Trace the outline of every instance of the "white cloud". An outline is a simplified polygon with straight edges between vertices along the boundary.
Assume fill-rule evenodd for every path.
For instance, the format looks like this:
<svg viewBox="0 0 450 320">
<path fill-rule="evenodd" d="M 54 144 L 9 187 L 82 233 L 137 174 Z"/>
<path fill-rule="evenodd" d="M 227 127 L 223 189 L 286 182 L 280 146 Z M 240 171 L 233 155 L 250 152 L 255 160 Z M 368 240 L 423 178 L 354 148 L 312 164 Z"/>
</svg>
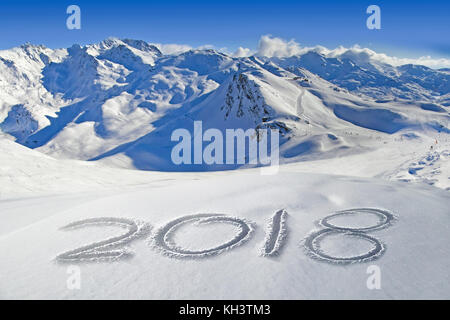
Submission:
<svg viewBox="0 0 450 320">
<path fill-rule="evenodd" d="M 450 67 L 450 59 L 440 58 L 433 58 L 430 56 L 424 56 L 417 58 L 401 58 L 387 55 L 383 53 L 378 53 L 370 49 L 366 48 L 362 48 L 357 45 L 349 48 L 340 47 L 329 51 L 326 55 L 330 57 L 337 57 L 345 55 L 350 55 L 355 56 L 360 59 L 367 60 L 373 60 L 389 64 L 394 66 L 398 66 L 408 64 L 414 64 L 427 66 L 431 68 L 437 68 Z"/>
<path fill-rule="evenodd" d="M 247 57 L 253 54 L 252 50 L 248 48 L 239 47 L 232 55 L 234 57 Z"/>
<path fill-rule="evenodd" d="M 258 46 L 258 50 L 257 51 L 258 55 L 269 57 L 287 57 L 300 54 L 304 52 L 298 43 L 293 40 L 287 41 L 280 38 L 273 37 L 270 35 L 263 35 L 260 39 Z"/>
<path fill-rule="evenodd" d="M 269 57 L 288 57 L 303 54 L 307 52 L 314 51 L 322 54 L 328 57 L 352 56 L 353 59 L 357 59 L 362 62 L 373 61 L 377 61 L 390 64 L 396 66 L 407 64 L 417 64 L 427 66 L 433 68 L 437 68 L 450 67 L 450 59 L 440 58 L 433 58 L 430 56 L 425 56 L 417 58 L 401 58 L 387 55 L 383 53 L 377 53 L 373 50 L 356 45 L 350 48 L 346 48 L 341 46 L 335 49 L 331 50 L 321 46 L 311 47 L 301 47 L 300 44 L 293 40 L 286 41 L 286 40 L 269 35 L 265 35 L 260 38 L 257 53 L 257 55 Z"/>
</svg>

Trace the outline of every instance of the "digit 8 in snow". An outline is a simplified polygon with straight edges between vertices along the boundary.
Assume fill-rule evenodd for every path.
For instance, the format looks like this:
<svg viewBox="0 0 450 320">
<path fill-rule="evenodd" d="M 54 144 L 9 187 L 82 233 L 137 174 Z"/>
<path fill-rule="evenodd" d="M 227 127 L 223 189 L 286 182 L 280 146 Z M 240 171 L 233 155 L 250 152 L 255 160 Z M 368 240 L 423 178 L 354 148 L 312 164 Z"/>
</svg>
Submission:
<svg viewBox="0 0 450 320">
<path fill-rule="evenodd" d="M 393 214 L 385 210 L 370 208 L 357 208 L 337 212 L 320 220 L 319 223 L 324 228 L 309 235 L 306 239 L 304 244 L 311 256 L 317 259 L 333 263 L 346 264 L 370 261 L 378 258 L 385 252 L 385 245 L 378 239 L 368 235 L 365 233 L 386 228 L 389 227 L 395 218 Z M 322 250 L 320 244 L 326 237 L 334 234 L 342 234 L 364 240 L 372 244 L 372 248 L 368 251 L 361 254 L 349 257 L 339 257 L 330 255 Z M 356 215 L 356 214 L 366 213 L 376 215 L 379 219 L 378 223 L 375 225 L 367 227 L 344 227 L 333 224 L 330 220 L 339 217 Z"/>
</svg>

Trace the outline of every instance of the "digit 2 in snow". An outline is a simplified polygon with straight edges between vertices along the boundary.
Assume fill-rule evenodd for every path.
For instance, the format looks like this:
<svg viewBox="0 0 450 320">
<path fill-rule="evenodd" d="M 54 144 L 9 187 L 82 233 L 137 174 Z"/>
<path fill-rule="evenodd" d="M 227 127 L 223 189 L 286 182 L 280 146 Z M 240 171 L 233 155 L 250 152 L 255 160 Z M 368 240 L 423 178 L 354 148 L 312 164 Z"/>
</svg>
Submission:
<svg viewBox="0 0 450 320">
<path fill-rule="evenodd" d="M 394 220 L 394 215 L 385 210 L 370 208 L 357 208 L 337 212 L 322 219 L 318 223 L 324 228 L 311 234 L 304 240 L 304 246 L 310 256 L 320 260 L 332 263 L 346 264 L 374 260 L 381 256 L 385 250 L 385 245 L 379 240 L 366 234 L 370 232 L 388 227 Z M 169 222 L 154 232 L 149 241 L 151 247 L 170 257 L 179 258 L 202 258 L 220 254 L 242 245 L 249 241 L 255 229 L 255 224 L 242 218 L 213 213 L 200 213 L 180 217 Z M 104 217 L 80 220 L 64 226 L 62 230 L 68 230 L 90 226 L 112 226 L 124 228 L 126 232 L 118 236 L 109 238 L 105 240 L 93 243 L 59 254 L 55 259 L 60 262 L 109 261 L 123 259 L 133 254 L 123 246 L 150 234 L 150 227 L 147 223 L 127 218 Z M 175 234 L 183 225 L 190 224 L 201 225 L 218 223 L 233 225 L 237 231 L 232 239 L 210 248 L 195 250 L 178 246 L 174 241 Z M 287 210 L 278 210 L 269 220 L 266 229 L 266 236 L 261 251 L 261 256 L 270 257 L 278 255 L 286 241 L 288 231 L 287 224 Z M 327 254 L 320 245 L 325 238 L 334 235 L 341 235 L 355 238 L 369 242 L 373 246 L 369 251 L 352 256 L 341 257 Z M 340 218 L 354 218 L 360 214 L 366 214 L 373 215 L 378 219 L 378 223 L 372 226 L 362 227 L 349 227 L 336 225 L 330 221 Z"/>
</svg>

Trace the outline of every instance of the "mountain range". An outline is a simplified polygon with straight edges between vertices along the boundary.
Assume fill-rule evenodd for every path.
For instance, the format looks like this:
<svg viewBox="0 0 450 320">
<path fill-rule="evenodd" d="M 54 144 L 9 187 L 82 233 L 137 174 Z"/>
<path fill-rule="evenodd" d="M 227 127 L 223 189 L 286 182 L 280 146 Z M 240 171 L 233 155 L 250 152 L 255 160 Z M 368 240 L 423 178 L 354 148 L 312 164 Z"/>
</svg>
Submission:
<svg viewBox="0 0 450 320">
<path fill-rule="evenodd" d="M 313 49 L 291 57 L 252 56 L 239 58 L 216 50 L 194 50 L 168 55 L 145 41 L 111 38 L 96 44 L 57 50 L 29 44 L 0 52 L 0 253 L 0 299 L 446 299 L 450 298 L 449 272 L 450 140 L 449 70 L 413 65 L 393 66 L 351 50 L 331 58 Z M 199 120 L 206 129 L 276 129 L 280 139 L 280 163 L 274 175 L 255 164 L 175 164 L 170 156 L 177 142 L 171 139 L 176 129 L 187 129 L 195 145 L 196 138 L 194 126 Z M 372 286 L 375 273 L 381 275 L 378 288 Z"/>
<path fill-rule="evenodd" d="M 96 44 L 52 50 L 41 45 L 26 44 L 16 48 L 0 51 L 0 130 L 9 138 L 25 146 L 57 158 L 98 161 L 114 166 L 147 170 L 190 171 L 220 170 L 226 167 L 197 165 L 174 165 L 170 160 L 170 152 L 175 143 L 170 140 L 171 133 L 179 127 L 192 131 L 194 121 L 203 121 L 204 129 L 215 128 L 223 131 L 229 128 L 275 128 L 281 132 L 281 163 L 325 158 L 357 153 L 375 148 L 373 142 L 396 134 L 406 139 L 449 133 L 450 73 L 449 69 L 433 69 L 419 65 L 393 66 L 373 59 L 363 53 L 357 54 L 349 50 L 332 59 L 313 50 L 297 55 L 283 58 L 256 56 L 238 58 L 213 49 L 188 51 L 177 54 L 165 55 L 154 45 L 138 40 L 111 38 Z"/>
</svg>

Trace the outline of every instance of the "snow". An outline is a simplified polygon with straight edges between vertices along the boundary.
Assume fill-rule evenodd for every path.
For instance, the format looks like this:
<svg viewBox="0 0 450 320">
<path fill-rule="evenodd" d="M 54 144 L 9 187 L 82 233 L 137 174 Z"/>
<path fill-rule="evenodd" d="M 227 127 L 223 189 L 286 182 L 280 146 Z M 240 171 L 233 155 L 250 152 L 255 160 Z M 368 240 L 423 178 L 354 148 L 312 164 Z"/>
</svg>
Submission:
<svg viewBox="0 0 450 320">
<path fill-rule="evenodd" d="M 287 236 L 287 221 L 286 223 L 288 213 L 283 209 L 276 212 L 267 224 L 266 231 L 266 236 L 263 247 L 261 251 L 261 255 L 267 257 L 279 255 L 281 249 L 284 243 Z"/>
<path fill-rule="evenodd" d="M 54 50 L 32 44 L 0 52 L 0 253 L 0 298 L 115 299 L 303 299 L 356 298 L 361 299 L 450 298 L 448 244 L 450 240 L 450 149 L 448 71 L 410 65 L 395 67 L 350 53 L 332 57 L 311 52 L 288 58 L 247 57 L 235 58 L 214 50 L 194 50 L 166 56 L 154 46 L 139 40 L 110 38 L 98 44 Z M 184 128 L 192 132 L 194 121 L 202 121 L 203 129 L 215 128 L 224 133 L 226 129 L 275 128 L 280 131 L 280 168 L 275 175 L 263 175 L 255 165 L 176 165 L 169 159 L 174 142 L 169 139 L 174 129 Z M 381 290 L 367 289 L 368 266 L 381 268 Z M 67 284 L 75 267 L 80 268 L 80 289 L 71 290 Z"/>
<path fill-rule="evenodd" d="M 220 299 L 265 298 L 269 299 L 318 298 L 449 298 L 448 275 L 450 260 L 448 255 L 449 221 L 448 207 L 450 200 L 448 192 L 431 187 L 410 185 L 363 178 L 297 173 L 285 168 L 276 176 L 261 176 L 258 169 L 240 170 L 226 173 L 210 173 L 202 177 L 196 173 L 184 182 L 177 179 L 111 192 L 95 191 L 88 194 L 73 195 L 69 202 L 67 196 L 9 200 L 0 202 L 0 212 L 5 225 L 0 236 L 0 246 L 4 256 L 0 265 L 2 298 L 77 298 Z M 254 232 L 246 242 L 214 256 L 203 256 L 202 251 L 232 240 L 239 227 L 216 222 L 177 229 L 171 238 L 180 250 L 198 251 L 196 259 L 168 256 L 152 246 L 151 235 L 126 244 L 132 256 L 114 261 L 74 263 L 81 269 L 81 290 L 67 290 L 67 263 L 58 263 L 55 258 L 65 252 L 119 235 L 120 229 L 101 225 L 68 231 L 59 229 L 70 223 L 96 218 L 104 221 L 105 217 L 146 221 L 150 224 L 152 236 L 179 217 L 193 218 L 202 213 L 222 214 L 253 222 L 255 227 Z M 318 229 L 316 222 L 338 211 L 363 207 L 383 208 L 395 214 L 397 222 L 383 229 L 372 231 L 369 235 L 387 246 L 378 259 L 365 263 L 338 265 L 311 258 L 304 242 L 310 233 Z M 286 224 L 288 232 L 283 248 L 276 257 L 261 257 L 260 252 L 265 242 L 264 222 L 282 207 L 289 215 Z M 332 238 L 324 238 L 321 248 L 329 254 L 350 257 L 366 253 L 372 247 L 363 240 L 337 234 Z M 382 277 L 382 290 L 368 290 L 366 286 L 366 268 L 373 264 L 380 266 Z M 374 225 L 373 217 L 359 217 L 350 227 Z M 346 221 L 332 221 L 339 226 L 346 226 Z M 38 218 L 26 219 L 34 214 L 39 214 Z M 165 175 L 168 179 L 177 172 Z"/>
</svg>

